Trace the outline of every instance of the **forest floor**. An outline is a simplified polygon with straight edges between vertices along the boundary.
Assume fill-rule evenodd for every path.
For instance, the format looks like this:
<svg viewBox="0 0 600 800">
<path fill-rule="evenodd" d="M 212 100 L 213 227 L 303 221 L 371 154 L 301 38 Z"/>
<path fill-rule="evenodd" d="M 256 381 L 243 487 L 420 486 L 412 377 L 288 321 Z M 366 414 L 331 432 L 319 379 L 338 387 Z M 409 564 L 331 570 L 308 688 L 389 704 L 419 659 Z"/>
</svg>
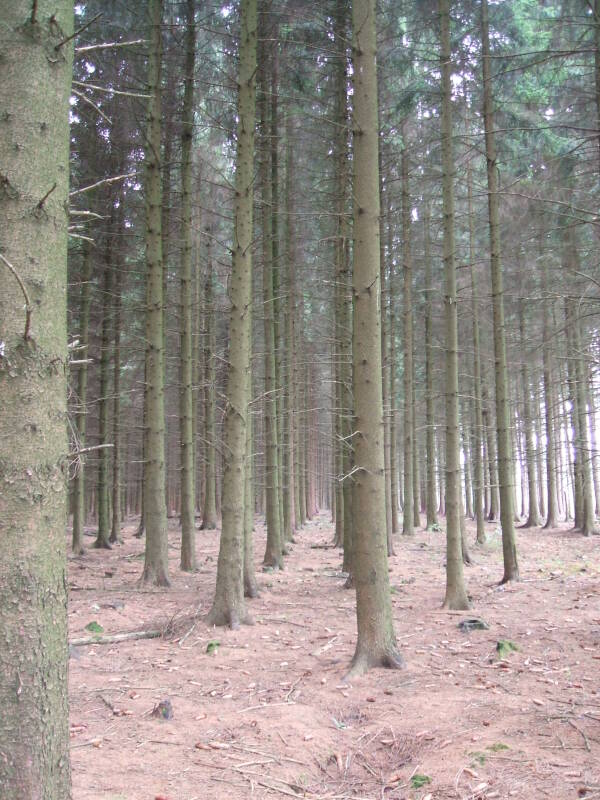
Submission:
<svg viewBox="0 0 600 800">
<path fill-rule="evenodd" d="M 237 800 L 293 797 L 314 800 L 417 800 L 517 798 L 600 798 L 600 551 L 597 538 L 586 539 L 566 529 L 517 531 L 522 583 L 501 587 L 501 541 L 497 523 L 488 525 L 489 546 L 471 549 L 475 564 L 465 570 L 473 606 L 469 613 L 441 611 L 444 588 L 444 533 L 419 531 L 408 541 L 399 536 L 390 564 L 396 634 L 408 668 L 402 671 L 375 670 L 349 683 L 344 677 L 355 647 L 355 592 L 343 589 L 339 550 L 328 548 L 334 534 L 329 519 L 321 515 L 300 532 L 282 573 L 262 573 L 258 566 L 264 545 L 264 527 L 257 525 L 256 548 L 260 597 L 248 603 L 256 625 L 233 631 L 207 628 L 203 616 L 209 609 L 214 588 L 219 532 L 197 531 L 198 572 L 192 575 L 179 572 L 178 532 L 173 519 L 170 534 L 171 589 L 141 592 L 136 585 L 142 567 L 143 543 L 133 537 L 134 523 L 124 527 L 124 543 L 110 551 L 88 550 L 83 558 L 70 557 L 70 638 L 89 636 L 86 625 L 96 621 L 107 634 L 156 628 L 167 631 L 162 638 L 72 648 L 70 663 L 71 738 L 74 800 Z M 490 628 L 464 633 L 457 625 L 471 616 L 482 618 Z M 168 698 L 173 706 L 171 720 L 151 716 L 156 704 Z"/>
</svg>

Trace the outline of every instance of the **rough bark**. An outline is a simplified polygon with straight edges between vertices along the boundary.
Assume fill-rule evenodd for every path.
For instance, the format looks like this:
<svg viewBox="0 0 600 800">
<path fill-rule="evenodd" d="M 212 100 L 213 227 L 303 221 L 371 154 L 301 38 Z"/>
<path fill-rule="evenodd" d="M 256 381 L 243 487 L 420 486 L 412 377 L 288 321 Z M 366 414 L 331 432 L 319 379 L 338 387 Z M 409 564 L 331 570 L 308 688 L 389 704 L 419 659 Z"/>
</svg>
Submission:
<svg viewBox="0 0 600 800">
<path fill-rule="evenodd" d="M 114 292 L 115 302 L 113 332 L 113 388 L 112 421 L 112 511 L 111 531 L 109 539 L 110 544 L 117 543 L 120 539 L 120 534 L 122 510 L 121 505 L 121 405 L 121 339 L 122 317 L 123 265 L 120 261 L 115 265 Z M 118 217 L 119 228 L 122 223 L 122 216 L 119 212 Z"/>
<path fill-rule="evenodd" d="M 403 423 L 404 449 L 404 484 L 403 535 L 410 535 L 414 534 L 414 483 L 413 478 L 414 460 L 413 456 L 414 440 L 413 407 L 413 328 L 412 305 L 412 273 L 411 234 L 411 212 L 408 185 L 408 159 L 404 148 L 401 158 L 402 186 L 403 286 L 403 316 L 404 326 L 403 359 L 404 414 Z"/>
<path fill-rule="evenodd" d="M 445 316 L 445 360 L 446 364 L 445 387 L 446 445 L 446 503 L 446 591 L 443 606 L 449 609 L 467 609 L 469 605 L 464 581 L 461 524 L 462 513 L 459 421 L 457 287 L 456 276 L 454 224 L 454 181 L 455 173 L 452 141 L 451 70 L 450 17 L 448 0 L 439 0 L 441 91 L 442 101 L 441 108 L 443 223 L 444 296 Z"/>
<path fill-rule="evenodd" d="M 519 306 L 519 323 L 522 353 L 522 378 L 524 401 L 523 425 L 525 430 L 525 453 L 527 480 L 528 515 L 523 527 L 538 527 L 541 523 L 538 502 L 538 498 L 533 421 L 531 407 L 531 398 L 529 382 L 528 356 L 526 344 L 527 340 L 526 335 L 524 303 L 521 299 Z"/>
<path fill-rule="evenodd" d="M 256 0 L 240 0 L 241 27 L 239 57 L 237 145 L 234 214 L 234 236 L 232 260 L 229 364 L 226 393 L 227 403 L 224 424 L 224 465 L 222 499 L 222 529 L 217 569 L 215 597 L 208 619 L 211 624 L 236 627 L 241 623 L 250 621 L 245 608 L 243 573 L 244 531 L 245 512 L 244 501 L 246 478 L 246 430 L 248 414 L 248 375 L 250 363 L 253 217 L 253 185 L 257 24 Z"/>
<path fill-rule="evenodd" d="M 104 447 L 99 452 L 99 460 L 96 489 L 97 495 L 98 519 L 97 535 L 92 547 L 102 549 L 110 549 L 109 491 L 110 451 L 105 445 L 109 444 L 109 417 L 110 399 L 109 395 L 110 375 L 110 336 L 111 302 L 113 290 L 114 267 L 113 263 L 114 213 L 111 213 L 105 245 L 105 250 L 101 308 L 102 308 L 100 350 L 100 380 L 98 405 L 99 409 L 99 444 Z"/>
<path fill-rule="evenodd" d="M 179 408 L 180 436 L 181 490 L 181 543 L 180 566 L 183 571 L 194 571 L 196 567 L 195 538 L 195 453 L 193 433 L 193 366 L 192 345 L 194 289 L 192 259 L 192 212 L 191 195 L 192 173 L 192 149 L 194 114 L 194 78 L 196 39 L 195 32 L 195 0 L 188 0 L 185 39 L 186 53 L 185 58 L 184 91 L 181 144 L 182 150 L 181 176 L 182 196 L 182 207 L 181 236 L 182 242 L 181 265 L 180 304 L 181 345 L 180 362 L 181 367 Z"/>
<path fill-rule="evenodd" d="M 79 366 L 77 387 L 77 396 L 78 408 L 76 417 L 77 441 L 80 449 L 85 448 L 87 423 L 88 350 L 89 340 L 89 326 L 91 297 L 92 251 L 91 243 L 84 241 L 83 252 L 83 267 L 81 283 L 80 317 L 79 324 L 79 342 L 81 350 L 83 363 Z M 75 554 L 80 555 L 84 552 L 83 540 L 86 508 L 85 497 L 85 471 L 86 461 L 84 454 L 79 459 L 74 482 L 73 511 L 72 549 Z"/>
<path fill-rule="evenodd" d="M 214 530 L 217 526 L 216 499 L 216 428 L 215 424 L 216 408 L 216 341 L 214 295 L 214 269 L 212 255 L 212 229 L 209 229 L 207 239 L 207 270 L 204 295 L 205 311 L 205 338 L 206 345 L 204 349 L 205 380 L 204 401 L 205 466 L 202 529 Z"/>
<path fill-rule="evenodd" d="M 426 414 L 426 526 L 428 531 L 438 524 L 437 513 L 436 478 L 435 447 L 434 385 L 433 311 L 432 263 L 431 256 L 430 205 L 426 200 L 424 211 L 425 310 L 425 392 Z"/>
<path fill-rule="evenodd" d="M 146 270 L 145 435 L 143 510 L 146 531 L 144 567 L 140 583 L 161 586 L 169 586 L 168 569 L 167 513 L 165 498 L 164 338 L 163 331 L 163 270 L 161 220 L 162 197 L 160 168 L 161 116 L 161 77 L 162 45 L 161 40 L 162 0 L 149 0 L 148 10 L 150 29 L 148 68 L 148 115 L 145 160 Z"/>
<path fill-rule="evenodd" d="M 473 496 L 474 514 L 476 522 L 476 542 L 481 545 L 486 543 L 484 502 L 484 462 L 483 458 L 484 442 L 484 425 L 483 414 L 479 316 L 479 308 L 475 267 L 475 219 L 473 209 L 471 168 L 469 164 L 467 171 L 468 209 L 469 227 L 469 265 L 471 289 L 472 328 L 473 344 L 474 419 L 473 434 Z"/>
<path fill-rule="evenodd" d="M 483 81 L 483 110 L 487 167 L 491 286 L 493 315 L 493 330 L 495 365 L 495 384 L 499 487 L 504 569 L 502 583 L 519 579 L 519 574 L 514 525 L 511 451 L 510 434 L 510 415 L 506 351 L 502 270 L 500 248 L 498 174 L 496 159 L 491 75 L 488 12 L 488 0 L 481 0 L 482 63 Z"/>
<path fill-rule="evenodd" d="M 548 284 L 548 265 L 543 249 L 543 240 L 540 238 L 541 272 L 543 307 L 542 311 L 543 361 L 543 383 L 544 413 L 546 444 L 546 499 L 547 511 L 544 529 L 556 528 L 558 520 L 556 474 L 556 460 L 554 412 L 554 369 L 552 348 L 551 311 L 551 303 Z"/>
<path fill-rule="evenodd" d="M 260 173 L 262 208 L 262 262 L 264 341 L 264 405 L 266 461 L 265 480 L 267 540 L 263 564 L 277 570 L 283 567 L 279 498 L 279 462 L 277 404 L 277 384 L 274 291 L 273 281 L 274 269 L 274 239 L 272 201 L 271 151 L 267 141 L 269 133 L 266 72 L 264 65 L 266 53 L 262 50 L 259 67 L 261 89 L 260 96 L 261 139 Z"/>
<path fill-rule="evenodd" d="M 354 260 L 353 294 L 354 298 L 353 341 L 354 350 L 355 462 L 354 507 L 362 510 L 354 519 L 353 572 L 357 595 L 358 639 L 350 673 L 357 676 L 373 666 L 398 667 L 402 665 L 393 628 L 385 532 L 385 503 L 382 405 L 379 261 L 379 198 L 375 16 L 375 0 L 354 0 L 353 5 L 354 128 Z"/>
<path fill-rule="evenodd" d="M 292 117 L 288 116 L 286 123 L 286 162 L 285 166 L 286 178 L 285 190 L 286 216 L 286 267 L 287 299 L 285 319 L 285 349 L 287 357 L 284 366 L 285 373 L 284 388 L 284 427 L 285 431 L 284 442 L 284 467 L 285 481 L 283 497 L 284 503 L 283 532 L 285 540 L 292 540 L 297 526 L 295 490 L 296 486 L 295 471 L 295 397 L 293 386 L 296 353 L 295 334 L 296 301 L 295 252 L 294 191 L 294 157 L 293 146 L 294 128 Z"/>
<path fill-rule="evenodd" d="M 3 4 L 0 26 L 0 279 L 0 393 L 2 458 L 0 462 L 0 642 L 0 796 L 5 800 L 69 800 L 70 786 L 67 680 L 66 546 L 67 490 L 66 362 L 67 218 L 69 167 L 69 99 L 72 64 L 72 41 L 65 41 L 73 32 L 73 4 L 62 0 L 39 0 L 33 7 L 30 1 L 17 0 Z"/>
</svg>

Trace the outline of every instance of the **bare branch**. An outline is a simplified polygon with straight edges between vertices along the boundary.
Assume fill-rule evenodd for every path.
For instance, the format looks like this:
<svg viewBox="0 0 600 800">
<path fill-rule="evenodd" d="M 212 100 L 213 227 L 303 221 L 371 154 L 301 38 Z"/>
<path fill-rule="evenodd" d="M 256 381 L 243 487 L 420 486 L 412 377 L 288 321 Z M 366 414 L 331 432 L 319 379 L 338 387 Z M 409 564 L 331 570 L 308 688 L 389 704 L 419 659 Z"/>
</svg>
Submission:
<svg viewBox="0 0 600 800">
<path fill-rule="evenodd" d="M 130 46 L 134 46 L 140 44 L 145 44 L 148 40 L 142 39 L 123 42 L 115 42 L 92 45 L 78 47 L 74 48 L 76 53 L 85 53 L 97 50 Z"/>
<path fill-rule="evenodd" d="M 149 99 L 150 95 L 139 93 L 118 90 L 116 89 L 104 87 L 94 84 L 73 80 L 73 84 L 83 88 L 87 88 L 114 95 L 138 98 Z"/>
<path fill-rule="evenodd" d="M 60 42 L 55 46 L 54 50 L 57 51 L 63 46 L 70 41 L 76 37 L 81 33 L 92 25 L 97 19 L 103 15 L 103 12 L 99 12 L 88 22 L 69 36 Z"/>
<path fill-rule="evenodd" d="M 26 316 L 25 327 L 23 337 L 26 342 L 30 339 L 30 330 L 32 307 L 31 307 L 29 295 L 23 282 L 17 271 L 14 267 L 5 257 L 1 252 L 0 254 L 0 258 L 14 276 L 18 283 L 21 289 L 25 299 Z"/>
<path fill-rule="evenodd" d="M 104 184 L 107 184 L 137 176 L 137 172 L 131 172 L 129 173 L 109 178 L 103 179 L 89 186 L 80 189 L 74 190 L 69 193 L 69 198 L 95 189 Z"/>
<path fill-rule="evenodd" d="M 85 94 L 81 92 L 76 89 L 72 88 L 72 93 L 90 105 L 95 109 L 97 113 L 101 115 L 109 125 L 112 125 L 112 122 L 109 117 L 105 115 L 103 111 L 89 98 Z"/>
</svg>

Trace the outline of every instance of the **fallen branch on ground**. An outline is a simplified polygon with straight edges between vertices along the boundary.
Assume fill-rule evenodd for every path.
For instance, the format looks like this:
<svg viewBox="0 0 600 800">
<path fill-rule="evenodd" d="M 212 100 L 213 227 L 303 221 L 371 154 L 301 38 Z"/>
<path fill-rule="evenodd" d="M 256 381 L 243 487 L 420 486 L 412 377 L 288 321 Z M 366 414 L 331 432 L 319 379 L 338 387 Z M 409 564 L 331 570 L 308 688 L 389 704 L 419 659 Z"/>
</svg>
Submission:
<svg viewBox="0 0 600 800">
<path fill-rule="evenodd" d="M 77 639 L 69 641 L 70 646 L 82 646 L 96 644 L 108 644 L 117 643 L 125 641 L 144 639 L 159 638 L 162 634 L 162 630 L 144 630 L 132 632 L 104 636 L 95 636 Z"/>
</svg>

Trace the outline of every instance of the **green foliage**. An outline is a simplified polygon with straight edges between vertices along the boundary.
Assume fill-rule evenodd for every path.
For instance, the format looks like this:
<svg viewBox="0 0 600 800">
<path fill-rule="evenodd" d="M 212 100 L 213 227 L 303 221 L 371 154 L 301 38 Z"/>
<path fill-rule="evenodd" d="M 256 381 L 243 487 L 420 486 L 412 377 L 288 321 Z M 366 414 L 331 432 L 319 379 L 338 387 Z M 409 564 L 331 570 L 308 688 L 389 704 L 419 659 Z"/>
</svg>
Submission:
<svg viewBox="0 0 600 800">
<path fill-rule="evenodd" d="M 210 655 L 215 654 L 216 654 L 217 650 L 220 645 L 220 641 L 218 640 L 212 640 L 208 642 L 206 649 L 206 653 Z"/>
<path fill-rule="evenodd" d="M 92 633 L 100 634 L 104 632 L 104 628 L 96 621 L 92 621 L 86 625 L 85 629 Z"/>
<path fill-rule="evenodd" d="M 511 749 L 510 748 L 510 747 L 503 743 L 499 742 L 488 746 L 487 747 L 486 749 L 491 751 L 494 752 L 498 752 Z"/>
<path fill-rule="evenodd" d="M 499 640 L 496 645 L 496 650 L 499 658 L 502 659 L 519 650 L 518 646 L 509 640 Z"/>
<path fill-rule="evenodd" d="M 472 758 L 474 762 L 477 762 L 482 767 L 485 763 L 487 758 L 486 754 L 480 751 L 474 751 L 469 754 Z"/>
<path fill-rule="evenodd" d="M 412 788 L 417 789 L 421 788 L 426 785 L 430 784 L 432 781 L 431 777 L 423 774 L 417 773 L 411 777 L 410 783 Z"/>
</svg>

